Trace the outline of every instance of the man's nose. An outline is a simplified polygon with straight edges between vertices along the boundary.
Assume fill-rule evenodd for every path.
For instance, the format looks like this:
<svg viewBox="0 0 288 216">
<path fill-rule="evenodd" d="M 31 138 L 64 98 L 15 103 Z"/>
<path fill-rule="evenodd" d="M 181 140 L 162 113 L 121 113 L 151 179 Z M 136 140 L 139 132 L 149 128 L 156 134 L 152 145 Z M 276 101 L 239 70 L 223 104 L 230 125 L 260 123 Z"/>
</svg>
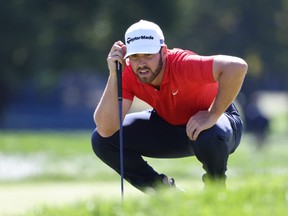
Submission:
<svg viewBox="0 0 288 216">
<path fill-rule="evenodd" d="M 138 64 L 139 67 L 142 67 L 147 65 L 146 59 L 143 57 L 139 57 Z"/>
</svg>

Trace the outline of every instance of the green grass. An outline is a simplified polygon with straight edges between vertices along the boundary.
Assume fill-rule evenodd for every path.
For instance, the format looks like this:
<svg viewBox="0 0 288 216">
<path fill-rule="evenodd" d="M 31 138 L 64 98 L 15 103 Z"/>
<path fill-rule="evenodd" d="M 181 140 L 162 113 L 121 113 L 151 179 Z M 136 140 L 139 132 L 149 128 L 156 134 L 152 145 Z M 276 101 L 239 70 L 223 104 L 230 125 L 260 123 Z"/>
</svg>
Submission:
<svg viewBox="0 0 288 216">
<path fill-rule="evenodd" d="M 201 191 L 191 191 L 183 193 L 172 191 L 161 192 L 150 196 L 131 199 L 132 198 L 124 199 L 123 203 L 118 200 L 111 201 L 104 201 L 100 199 L 92 199 L 85 202 L 79 202 L 74 204 L 56 208 L 43 207 L 35 211 L 26 214 L 26 216 L 49 216 L 53 215 L 94 216 L 103 215 L 107 216 L 122 215 L 132 216 L 137 215 L 157 216 L 167 215 L 171 216 L 188 215 L 214 216 L 223 215 L 229 215 L 238 216 L 249 215 L 253 216 L 257 215 L 266 216 L 277 215 L 281 216 L 286 214 L 288 201 L 287 199 L 288 187 L 287 182 L 285 178 L 274 178 L 270 179 L 269 183 L 263 181 L 262 177 L 247 178 L 245 186 L 225 190 L 217 188 L 212 188 Z"/>
<path fill-rule="evenodd" d="M 67 216 L 124 215 L 137 215 L 141 216 L 166 215 L 172 216 L 191 215 L 211 216 L 216 215 L 268 215 L 285 215 L 288 208 L 288 150 L 287 145 L 288 133 L 274 133 L 269 136 L 263 149 L 259 150 L 255 147 L 253 137 L 244 133 L 242 142 L 237 151 L 230 156 L 227 173 L 228 177 L 226 190 L 215 187 L 204 189 L 201 179 L 203 172 L 201 165 L 195 158 L 171 159 L 154 159 L 146 158 L 149 163 L 158 171 L 175 178 L 178 185 L 185 189 L 187 193 L 181 193 L 173 191 L 164 191 L 156 194 L 135 196 L 130 196 L 130 190 L 126 191 L 124 202 L 119 198 L 120 191 L 101 191 L 107 195 L 97 193 L 97 197 L 86 200 L 77 200 L 71 204 L 67 204 L 60 206 L 40 206 L 23 214 L 25 216 L 49 216 L 56 215 Z M 91 148 L 90 139 L 91 132 L 83 131 L 70 133 L 49 131 L 39 132 L 29 132 L 1 131 L 0 136 L 0 155 L 23 157 L 26 160 L 33 162 L 35 156 L 41 159 L 42 172 L 36 175 L 13 180 L 0 181 L 3 186 L 23 185 L 27 184 L 31 186 L 49 182 L 75 183 L 100 185 L 104 182 L 112 185 L 119 186 L 119 176 L 94 156 Z M 115 197 L 107 200 L 108 193 Z"/>
<path fill-rule="evenodd" d="M 62 157 L 87 154 L 91 153 L 90 133 L 86 131 L 71 131 L 73 132 L 66 131 L 62 131 L 58 132 L 54 131 L 41 131 L 37 132 L 33 131 L 2 131 L 0 134 L 0 151 L 3 153 L 19 153 L 23 154 L 40 153 L 45 152 L 45 154 L 50 154 L 58 157 Z"/>
</svg>

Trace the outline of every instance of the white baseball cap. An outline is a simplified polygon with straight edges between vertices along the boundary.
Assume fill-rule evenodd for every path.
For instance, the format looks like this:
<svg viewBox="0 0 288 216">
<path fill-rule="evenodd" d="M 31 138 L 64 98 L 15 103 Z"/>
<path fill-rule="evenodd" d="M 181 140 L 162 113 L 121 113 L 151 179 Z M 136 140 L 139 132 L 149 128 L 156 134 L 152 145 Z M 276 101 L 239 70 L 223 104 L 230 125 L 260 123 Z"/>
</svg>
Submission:
<svg viewBox="0 0 288 216">
<path fill-rule="evenodd" d="M 124 58 L 126 58 L 131 55 L 136 54 L 155 54 L 159 52 L 161 47 L 161 46 L 165 45 L 165 41 L 163 33 L 159 26 L 155 23 L 144 20 L 140 20 L 140 21 L 130 26 L 127 30 L 125 34 L 125 43 L 127 48 L 127 52 Z"/>
</svg>

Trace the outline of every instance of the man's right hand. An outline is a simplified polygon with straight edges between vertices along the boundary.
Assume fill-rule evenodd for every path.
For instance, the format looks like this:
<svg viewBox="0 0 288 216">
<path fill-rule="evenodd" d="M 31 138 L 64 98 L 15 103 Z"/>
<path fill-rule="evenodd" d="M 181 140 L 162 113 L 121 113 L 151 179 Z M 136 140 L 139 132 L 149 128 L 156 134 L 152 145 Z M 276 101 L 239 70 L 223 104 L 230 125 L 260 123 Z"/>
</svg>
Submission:
<svg viewBox="0 0 288 216">
<path fill-rule="evenodd" d="M 121 63 L 122 65 L 122 70 L 125 66 L 125 62 L 124 57 L 126 53 L 126 48 L 125 44 L 121 41 L 116 41 L 118 42 L 115 42 L 110 51 L 107 58 L 108 70 L 109 68 L 110 74 L 115 73 L 116 75 L 116 66 L 115 62 L 117 61 Z"/>
</svg>

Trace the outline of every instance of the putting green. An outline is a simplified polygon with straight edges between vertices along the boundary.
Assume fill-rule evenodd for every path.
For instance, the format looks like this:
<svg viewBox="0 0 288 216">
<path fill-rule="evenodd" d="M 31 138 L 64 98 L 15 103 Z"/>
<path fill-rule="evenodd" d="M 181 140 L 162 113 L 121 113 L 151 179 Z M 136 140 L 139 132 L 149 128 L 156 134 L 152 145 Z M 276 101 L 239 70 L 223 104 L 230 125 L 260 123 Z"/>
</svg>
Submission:
<svg viewBox="0 0 288 216">
<path fill-rule="evenodd" d="M 59 206 L 69 204 L 80 201 L 88 201 L 92 198 L 111 199 L 121 199 L 120 183 L 113 182 L 105 183 L 93 182 L 85 183 L 73 183 L 69 182 L 67 183 L 63 182 L 59 183 L 55 182 L 50 183 L 32 183 L 8 184 L 0 185 L 0 216 L 17 215 L 22 214 L 30 210 L 36 209 L 44 205 L 53 206 Z M 125 196 L 144 196 L 143 194 L 129 185 L 125 185 Z"/>
</svg>

